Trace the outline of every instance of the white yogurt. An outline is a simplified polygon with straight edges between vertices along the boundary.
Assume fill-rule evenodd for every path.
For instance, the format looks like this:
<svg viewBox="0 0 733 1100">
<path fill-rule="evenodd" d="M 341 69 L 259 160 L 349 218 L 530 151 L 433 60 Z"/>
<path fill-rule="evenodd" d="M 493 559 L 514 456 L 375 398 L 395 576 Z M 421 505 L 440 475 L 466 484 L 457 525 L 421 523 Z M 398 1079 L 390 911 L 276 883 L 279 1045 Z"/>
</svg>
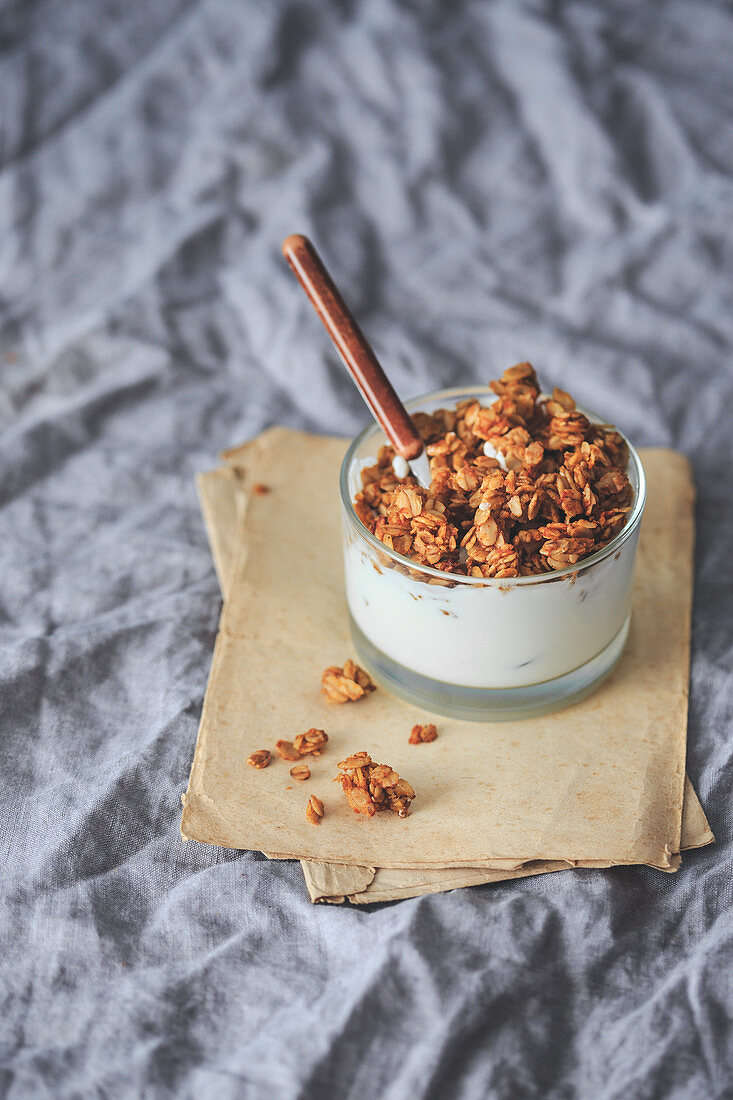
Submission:
<svg viewBox="0 0 733 1100">
<path fill-rule="evenodd" d="M 392 465 L 396 478 L 403 479 L 407 477 L 410 471 L 409 465 L 406 459 L 400 455 L 395 455 L 392 462 Z"/>
<path fill-rule="evenodd" d="M 497 459 L 502 469 L 506 471 L 508 470 L 504 454 L 488 441 L 485 441 L 483 448 L 483 452 L 486 457 Z"/>
</svg>

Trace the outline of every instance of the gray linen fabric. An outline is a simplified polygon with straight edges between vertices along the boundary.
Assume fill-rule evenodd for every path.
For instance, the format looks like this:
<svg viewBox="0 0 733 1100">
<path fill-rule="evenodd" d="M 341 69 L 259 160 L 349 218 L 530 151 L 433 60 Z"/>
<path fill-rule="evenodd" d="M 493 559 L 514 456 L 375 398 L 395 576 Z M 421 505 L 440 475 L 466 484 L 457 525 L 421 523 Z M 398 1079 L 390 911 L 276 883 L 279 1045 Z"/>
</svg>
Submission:
<svg viewBox="0 0 733 1100">
<path fill-rule="evenodd" d="M 11 0 L 0 7 L 2 134 L 0 174 L 0 621 L 1 733 L 0 1091 L 7 1097 L 135 1097 L 632 1098 L 732 1096 L 731 697 L 733 378 L 733 12 L 729 3 L 356 0 Z M 522 357 L 643 443 L 677 446 L 692 458 L 699 495 L 689 768 L 720 843 L 687 858 L 676 877 L 639 869 L 560 874 L 367 909 L 311 907 L 298 865 L 180 842 L 177 828 L 221 603 L 191 480 L 218 452 L 276 422 L 329 432 L 354 432 L 366 413 L 279 254 L 280 239 L 293 230 L 314 236 L 403 394 L 486 379 Z"/>
</svg>

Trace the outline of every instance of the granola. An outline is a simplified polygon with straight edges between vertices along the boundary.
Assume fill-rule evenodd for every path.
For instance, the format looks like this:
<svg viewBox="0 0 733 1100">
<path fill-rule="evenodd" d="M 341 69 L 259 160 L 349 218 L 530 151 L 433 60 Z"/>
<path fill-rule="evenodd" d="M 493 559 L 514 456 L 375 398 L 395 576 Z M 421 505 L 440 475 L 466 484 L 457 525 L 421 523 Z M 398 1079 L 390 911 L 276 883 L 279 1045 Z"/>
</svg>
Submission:
<svg viewBox="0 0 733 1100">
<path fill-rule="evenodd" d="M 309 822 L 313 824 L 319 824 L 324 815 L 324 806 L 322 801 L 315 795 L 311 795 L 306 810 L 306 817 Z"/>
<path fill-rule="evenodd" d="M 423 489 L 411 475 L 400 479 L 392 466 L 395 453 L 391 445 L 380 448 L 376 464 L 361 471 L 362 487 L 353 501 L 357 515 L 371 533 L 387 547 L 418 562 L 450 574 L 504 578 L 541 574 L 573 565 L 608 543 L 622 528 L 633 505 L 633 490 L 626 475 L 628 449 L 622 436 L 610 426 L 593 423 L 577 409 L 572 396 L 557 388 L 550 397 L 541 396 L 536 374 L 529 362 L 510 367 L 491 388 L 498 397 L 489 407 L 472 398 L 454 408 L 414 414 L 413 421 L 425 443 L 432 474 L 430 489 Z"/>
<path fill-rule="evenodd" d="M 436 727 L 433 723 L 425 725 L 416 724 L 413 728 L 408 740 L 410 744 L 428 743 L 436 740 L 438 735 Z"/>
<path fill-rule="evenodd" d="M 321 680 L 321 690 L 330 702 L 343 703 L 359 700 L 377 688 L 370 676 L 359 666 L 349 659 L 345 663 L 343 668 L 336 666 L 329 667 L 323 672 Z"/>
<path fill-rule="evenodd" d="M 272 758 L 270 752 L 265 749 L 254 751 L 248 758 L 247 763 L 251 766 L 260 769 L 267 767 L 270 763 Z"/>
<path fill-rule="evenodd" d="M 413 787 L 387 764 L 374 764 L 366 750 L 347 757 L 337 765 L 341 770 L 334 780 L 341 784 L 349 804 L 355 813 L 359 813 L 371 817 L 378 811 L 391 810 L 402 817 L 408 816 L 411 802 L 415 796 Z"/>
<path fill-rule="evenodd" d="M 323 754 L 326 745 L 328 741 L 328 736 L 325 731 L 321 729 L 312 728 L 304 733 L 298 734 L 294 740 L 294 747 L 300 756 L 307 755 L 311 755 L 318 756 Z"/>
<path fill-rule="evenodd" d="M 276 749 L 280 757 L 287 761 L 295 761 L 300 759 L 302 753 L 297 749 L 296 749 L 293 743 L 285 740 L 278 740 L 276 743 Z"/>
<path fill-rule="evenodd" d="M 299 764 L 291 768 L 289 773 L 292 778 L 298 781 L 305 781 L 309 779 L 311 775 L 310 769 L 307 764 Z"/>
</svg>

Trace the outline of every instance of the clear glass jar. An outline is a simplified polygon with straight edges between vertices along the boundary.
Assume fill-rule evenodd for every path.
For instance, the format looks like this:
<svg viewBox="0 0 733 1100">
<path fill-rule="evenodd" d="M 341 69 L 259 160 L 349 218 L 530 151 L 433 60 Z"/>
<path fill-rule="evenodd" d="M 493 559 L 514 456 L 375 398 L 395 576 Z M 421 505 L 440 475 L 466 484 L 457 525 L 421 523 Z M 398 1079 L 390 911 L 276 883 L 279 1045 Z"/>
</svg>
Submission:
<svg viewBox="0 0 733 1100">
<path fill-rule="evenodd" d="M 625 526 L 608 545 L 575 565 L 546 574 L 515 578 L 476 578 L 445 573 L 417 563 L 386 547 L 367 530 L 353 510 L 353 496 L 361 487 L 360 469 L 373 463 L 386 437 L 372 424 L 353 441 L 345 457 L 340 476 L 346 592 L 354 643 L 359 659 L 376 680 L 404 699 L 429 711 L 471 720 L 496 721 L 528 717 L 564 707 L 590 693 L 610 671 L 622 653 L 629 629 L 634 565 L 646 493 L 645 476 L 638 456 L 630 444 L 627 474 L 636 496 Z M 487 404 L 496 397 L 487 387 L 461 387 L 432 393 L 406 402 L 408 410 L 431 412 L 473 397 Z M 592 420 L 600 422 L 594 414 L 581 410 Z"/>
</svg>

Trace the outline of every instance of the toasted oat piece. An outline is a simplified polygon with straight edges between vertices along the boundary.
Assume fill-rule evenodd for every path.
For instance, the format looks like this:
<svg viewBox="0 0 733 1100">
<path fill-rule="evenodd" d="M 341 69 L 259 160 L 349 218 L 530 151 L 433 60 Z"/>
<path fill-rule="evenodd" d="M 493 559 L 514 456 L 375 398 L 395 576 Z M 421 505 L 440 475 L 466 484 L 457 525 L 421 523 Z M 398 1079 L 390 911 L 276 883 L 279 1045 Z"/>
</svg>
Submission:
<svg viewBox="0 0 733 1100">
<path fill-rule="evenodd" d="M 251 754 L 247 760 L 247 763 L 251 766 L 260 769 L 267 767 L 270 763 L 272 758 L 269 750 L 263 749 Z"/>
<path fill-rule="evenodd" d="M 367 672 L 350 659 L 345 662 L 343 668 L 332 666 L 323 671 L 321 682 L 321 690 L 330 702 L 345 703 L 359 700 L 372 691 L 376 690 L 376 686 Z"/>
<path fill-rule="evenodd" d="M 400 776 L 388 765 L 380 764 L 382 765 L 374 765 L 370 766 L 370 785 L 378 784 L 381 788 L 393 788 L 398 784 Z"/>
<path fill-rule="evenodd" d="M 271 488 L 265 484 L 259 483 L 255 483 L 252 488 L 252 492 L 256 495 L 265 495 L 271 492 Z"/>
<path fill-rule="evenodd" d="M 436 740 L 438 735 L 436 727 L 433 723 L 425 725 L 416 724 L 412 729 L 410 736 L 408 740 L 410 744 L 428 743 Z"/>
<path fill-rule="evenodd" d="M 377 807 L 376 803 L 372 799 L 368 790 L 358 787 L 343 787 L 349 804 L 355 813 L 361 813 L 370 817 L 376 813 Z"/>
<path fill-rule="evenodd" d="M 407 817 L 415 792 L 411 785 L 386 764 L 373 764 L 368 753 L 363 751 L 350 756 L 338 766 L 343 769 L 336 777 L 336 781 L 340 782 L 349 804 L 355 813 L 359 813 L 371 817 L 378 811 L 391 810 L 402 817 Z"/>
<path fill-rule="evenodd" d="M 296 761 L 300 759 L 301 754 L 295 747 L 292 742 L 284 740 L 278 740 L 276 743 L 276 750 L 281 758 L 288 761 Z"/>
<path fill-rule="evenodd" d="M 300 756 L 309 754 L 314 755 L 322 755 L 328 740 L 328 736 L 323 729 L 312 728 L 304 733 L 298 734 L 294 740 L 294 748 Z"/>
<path fill-rule="evenodd" d="M 311 795 L 306 810 L 306 817 L 309 822 L 313 824 L 319 824 L 324 815 L 324 806 L 322 801 L 315 795 Z"/>
<path fill-rule="evenodd" d="M 371 757 L 364 750 L 351 755 L 337 765 L 339 768 L 348 770 L 367 766 L 371 764 Z"/>
<path fill-rule="evenodd" d="M 299 781 L 305 781 L 309 779 L 311 775 L 310 768 L 305 764 L 299 764 L 291 768 L 289 773 L 292 778 Z"/>
</svg>

